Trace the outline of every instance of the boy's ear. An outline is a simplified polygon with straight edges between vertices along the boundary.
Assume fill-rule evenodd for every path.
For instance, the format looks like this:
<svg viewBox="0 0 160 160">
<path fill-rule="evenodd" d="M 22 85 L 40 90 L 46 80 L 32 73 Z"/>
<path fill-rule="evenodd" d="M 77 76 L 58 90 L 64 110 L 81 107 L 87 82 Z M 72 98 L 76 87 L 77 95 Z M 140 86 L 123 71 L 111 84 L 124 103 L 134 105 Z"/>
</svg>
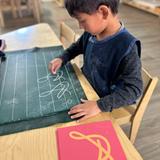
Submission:
<svg viewBox="0 0 160 160">
<path fill-rule="evenodd" d="M 98 8 L 98 12 L 101 13 L 104 19 L 107 19 L 109 12 L 109 8 L 105 5 L 100 5 Z"/>
</svg>

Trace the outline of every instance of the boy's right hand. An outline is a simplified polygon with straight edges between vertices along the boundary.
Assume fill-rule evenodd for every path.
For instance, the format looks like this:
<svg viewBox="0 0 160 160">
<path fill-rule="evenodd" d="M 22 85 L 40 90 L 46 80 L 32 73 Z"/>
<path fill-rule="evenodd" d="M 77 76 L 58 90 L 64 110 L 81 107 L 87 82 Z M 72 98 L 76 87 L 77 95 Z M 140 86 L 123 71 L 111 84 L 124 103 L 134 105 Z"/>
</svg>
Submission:
<svg viewBox="0 0 160 160">
<path fill-rule="evenodd" d="M 52 74 L 56 74 L 57 70 L 62 66 L 62 59 L 60 58 L 56 58 L 54 59 L 51 61 L 50 61 L 49 65 L 49 69 Z"/>
</svg>

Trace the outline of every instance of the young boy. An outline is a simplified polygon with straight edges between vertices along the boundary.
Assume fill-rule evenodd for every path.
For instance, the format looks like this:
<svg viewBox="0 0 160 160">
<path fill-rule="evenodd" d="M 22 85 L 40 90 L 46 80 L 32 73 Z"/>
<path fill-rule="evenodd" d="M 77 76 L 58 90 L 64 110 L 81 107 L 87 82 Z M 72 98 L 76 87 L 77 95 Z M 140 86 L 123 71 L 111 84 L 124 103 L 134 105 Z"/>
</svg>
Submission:
<svg viewBox="0 0 160 160">
<path fill-rule="evenodd" d="M 128 32 L 120 22 L 117 15 L 118 11 L 119 0 L 65 0 L 65 6 L 71 16 L 77 19 L 79 23 L 80 28 L 83 28 L 85 31 L 76 43 L 72 44 L 69 48 L 65 50 L 63 55 L 58 58 L 52 60 L 50 69 L 53 74 L 63 65 L 75 57 L 80 54 L 84 54 L 84 64 L 82 68 L 82 71 L 101 99 L 96 101 L 82 100 L 82 104 L 77 105 L 72 107 L 68 113 L 72 119 L 79 118 L 80 121 L 104 111 L 106 112 L 110 112 L 114 109 L 132 104 L 138 99 L 142 92 L 143 85 L 141 75 L 141 68 L 140 53 L 141 55 L 140 41 L 138 40 Z"/>
</svg>

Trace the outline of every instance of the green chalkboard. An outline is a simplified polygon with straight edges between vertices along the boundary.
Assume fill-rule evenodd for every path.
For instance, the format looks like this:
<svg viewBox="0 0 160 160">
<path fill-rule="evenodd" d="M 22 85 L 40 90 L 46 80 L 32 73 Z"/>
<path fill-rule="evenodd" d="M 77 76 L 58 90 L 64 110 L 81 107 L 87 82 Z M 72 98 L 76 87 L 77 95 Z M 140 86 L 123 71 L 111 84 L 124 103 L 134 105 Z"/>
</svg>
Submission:
<svg viewBox="0 0 160 160">
<path fill-rule="evenodd" d="M 61 54 L 64 49 L 60 46 L 56 47 L 42 48 L 34 48 L 29 50 L 25 50 L 10 52 L 6 53 L 6 60 L 0 64 L 0 135 L 2 135 L 35 128 L 43 127 L 57 123 L 62 122 L 70 121 L 71 120 L 67 113 L 70 108 L 75 105 L 80 103 L 80 98 L 86 98 L 84 93 L 78 80 L 71 64 L 69 63 L 61 68 L 55 76 L 51 74 L 48 69 L 48 63 L 54 58 Z"/>
</svg>

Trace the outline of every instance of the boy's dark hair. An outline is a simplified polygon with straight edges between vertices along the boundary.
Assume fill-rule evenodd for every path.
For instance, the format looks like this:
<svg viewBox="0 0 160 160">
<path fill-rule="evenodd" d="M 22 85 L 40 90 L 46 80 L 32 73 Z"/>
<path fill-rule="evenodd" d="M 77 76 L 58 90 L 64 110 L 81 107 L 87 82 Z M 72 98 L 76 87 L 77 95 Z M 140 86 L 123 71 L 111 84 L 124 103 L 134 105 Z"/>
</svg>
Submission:
<svg viewBox="0 0 160 160">
<path fill-rule="evenodd" d="M 96 11 L 100 5 L 105 5 L 110 8 L 112 13 L 115 14 L 119 13 L 118 12 L 119 0 L 65 0 L 65 6 L 69 14 L 74 17 L 79 12 L 84 13 L 91 14 L 95 12 L 96 12 Z"/>
</svg>

